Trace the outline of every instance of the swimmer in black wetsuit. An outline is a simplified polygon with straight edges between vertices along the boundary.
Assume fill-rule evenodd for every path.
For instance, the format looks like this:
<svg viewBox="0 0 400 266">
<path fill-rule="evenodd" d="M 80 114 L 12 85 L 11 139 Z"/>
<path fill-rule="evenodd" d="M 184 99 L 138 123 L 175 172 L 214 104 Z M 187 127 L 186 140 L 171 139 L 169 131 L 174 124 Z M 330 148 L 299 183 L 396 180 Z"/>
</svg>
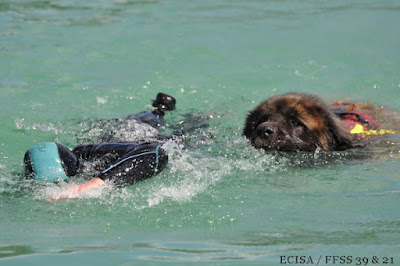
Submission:
<svg viewBox="0 0 400 266">
<path fill-rule="evenodd" d="M 37 180 L 41 180 L 57 182 L 60 178 L 65 180 L 69 177 L 83 171 L 83 165 L 87 162 L 96 162 L 100 168 L 104 169 L 89 181 L 83 184 L 70 186 L 64 191 L 49 200 L 56 200 L 66 198 L 74 198 L 86 191 L 102 185 L 108 180 L 116 186 L 126 186 L 148 178 L 160 172 L 166 166 L 168 159 L 166 152 L 161 148 L 159 143 L 147 143 L 143 144 L 129 143 L 111 143 L 101 144 L 79 145 L 71 151 L 66 147 L 58 143 L 50 142 L 46 142 L 35 145 L 27 151 L 24 158 L 24 162 L 27 175 Z M 150 113 L 142 113 L 137 117 L 140 121 L 154 125 L 159 125 L 166 111 L 175 110 L 175 99 L 168 95 L 159 93 L 156 99 L 153 103 L 154 110 Z"/>
</svg>

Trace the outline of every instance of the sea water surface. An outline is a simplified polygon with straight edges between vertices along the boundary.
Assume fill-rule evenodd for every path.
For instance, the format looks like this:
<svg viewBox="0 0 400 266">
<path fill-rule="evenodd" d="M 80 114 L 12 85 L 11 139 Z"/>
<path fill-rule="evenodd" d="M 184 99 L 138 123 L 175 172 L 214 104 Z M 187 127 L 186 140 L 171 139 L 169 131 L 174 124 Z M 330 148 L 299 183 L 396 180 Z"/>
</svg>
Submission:
<svg viewBox="0 0 400 266">
<path fill-rule="evenodd" d="M 246 113 L 263 99 L 276 94 L 295 91 L 317 94 L 328 102 L 343 101 L 368 102 L 400 112 L 400 2 L 394 0 L 318 1 L 247 1 L 243 0 L 199 1 L 106 0 L 84 1 L 56 0 L 5 0 L 0 4 L 0 265 L 138 265 L 202 263 L 216 265 L 278 265 L 289 262 L 300 264 L 302 255 L 309 264 L 334 265 L 333 256 L 342 256 L 344 265 L 400 264 L 400 186 L 399 135 L 391 135 L 379 149 L 379 155 L 353 161 L 344 154 L 310 154 L 298 157 L 294 164 L 291 158 L 257 151 L 242 139 L 241 133 Z M 169 166 L 158 176 L 130 187 L 119 189 L 106 188 L 75 199 L 48 203 L 44 200 L 68 184 L 40 184 L 24 179 L 22 160 L 25 151 L 33 144 L 44 141 L 58 141 L 71 148 L 80 143 L 79 137 L 87 130 L 88 120 L 122 118 L 148 108 L 159 91 L 173 95 L 177 100 L 177 110 L 166 115 L 165 131 L 189 112 L 208 117 L 209 128 L 200 128 L 185 143 L 170 142 L 165 145 L 170 157 Z M 71 183 L 81 183 L 91 175 L 72 178 Z"/>
</svg>

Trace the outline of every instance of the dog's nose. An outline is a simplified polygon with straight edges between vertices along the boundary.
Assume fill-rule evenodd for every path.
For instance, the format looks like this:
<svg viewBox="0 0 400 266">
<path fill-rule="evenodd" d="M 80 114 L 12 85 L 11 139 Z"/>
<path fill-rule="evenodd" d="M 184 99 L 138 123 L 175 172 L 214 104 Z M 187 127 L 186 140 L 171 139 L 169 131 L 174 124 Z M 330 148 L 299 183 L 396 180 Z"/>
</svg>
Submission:
<svg viewBox="0 0 400 266">
<path fill-rule="evenodd" d="M 258 136 L 262 137 L 267 138 L 271 135 L 275 133 L 275 128 L 270 125 L 260 124 L 256 129 Z"/>
</svg>

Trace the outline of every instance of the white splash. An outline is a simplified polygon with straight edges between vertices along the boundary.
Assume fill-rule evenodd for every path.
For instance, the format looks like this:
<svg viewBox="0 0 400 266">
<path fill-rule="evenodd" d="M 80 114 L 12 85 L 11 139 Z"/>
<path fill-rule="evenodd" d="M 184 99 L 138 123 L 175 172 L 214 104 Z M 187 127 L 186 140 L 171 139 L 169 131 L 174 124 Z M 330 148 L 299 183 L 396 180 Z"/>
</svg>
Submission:
<svg viewBox="0 0 400 266">
<path fill-rule="evenodd" d="M 55 132 L 53 133 L 58 134 L 67 133 L 62 130 L 58 129 L 54 124 L 50 123 L 34 123 L 30 125 L 27 125 L 24 118 L 16 118 L 15 121 L 15 125 L 17 129 L 30 130 L 40 130 L 46 132 Z"/>
<path fill-rule="evenodd" d="M 190 151 L 183 149 L 183 146 L 175 142 L 168 142 L 162 146 L 168 152 L 169 158 L 169 178 L 174 181 L 154 187 L 149 191 L 147 202 L 149 207 L 157 205 L 161 203 L 166 199 L 169 199 L 180 202 L 184 202 L 189 201 L 198 194 L 203 192 L 222 178 L 230 173 L 232 168 L 230 164 L 225 157 L 207 157 L 199 151 Z"/>
</svg>

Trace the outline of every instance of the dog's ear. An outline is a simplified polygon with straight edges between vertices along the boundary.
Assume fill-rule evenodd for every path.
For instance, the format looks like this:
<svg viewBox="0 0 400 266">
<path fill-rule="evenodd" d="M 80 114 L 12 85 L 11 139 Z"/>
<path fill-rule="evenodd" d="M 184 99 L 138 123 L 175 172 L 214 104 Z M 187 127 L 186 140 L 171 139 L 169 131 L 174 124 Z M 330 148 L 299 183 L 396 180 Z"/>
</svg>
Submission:
<svg viewBox="0 0 400 266">
<path fill-rule="evenodd" d="M 327 133 L 329 137 L 329 150 L 336 151 L 346 150 L 347 149 L 354 148 L 353 137 L 353 136 L 337 117 L 333 116 L 330 116 L 330 118 L 327 124 Z"/>
</svg>

